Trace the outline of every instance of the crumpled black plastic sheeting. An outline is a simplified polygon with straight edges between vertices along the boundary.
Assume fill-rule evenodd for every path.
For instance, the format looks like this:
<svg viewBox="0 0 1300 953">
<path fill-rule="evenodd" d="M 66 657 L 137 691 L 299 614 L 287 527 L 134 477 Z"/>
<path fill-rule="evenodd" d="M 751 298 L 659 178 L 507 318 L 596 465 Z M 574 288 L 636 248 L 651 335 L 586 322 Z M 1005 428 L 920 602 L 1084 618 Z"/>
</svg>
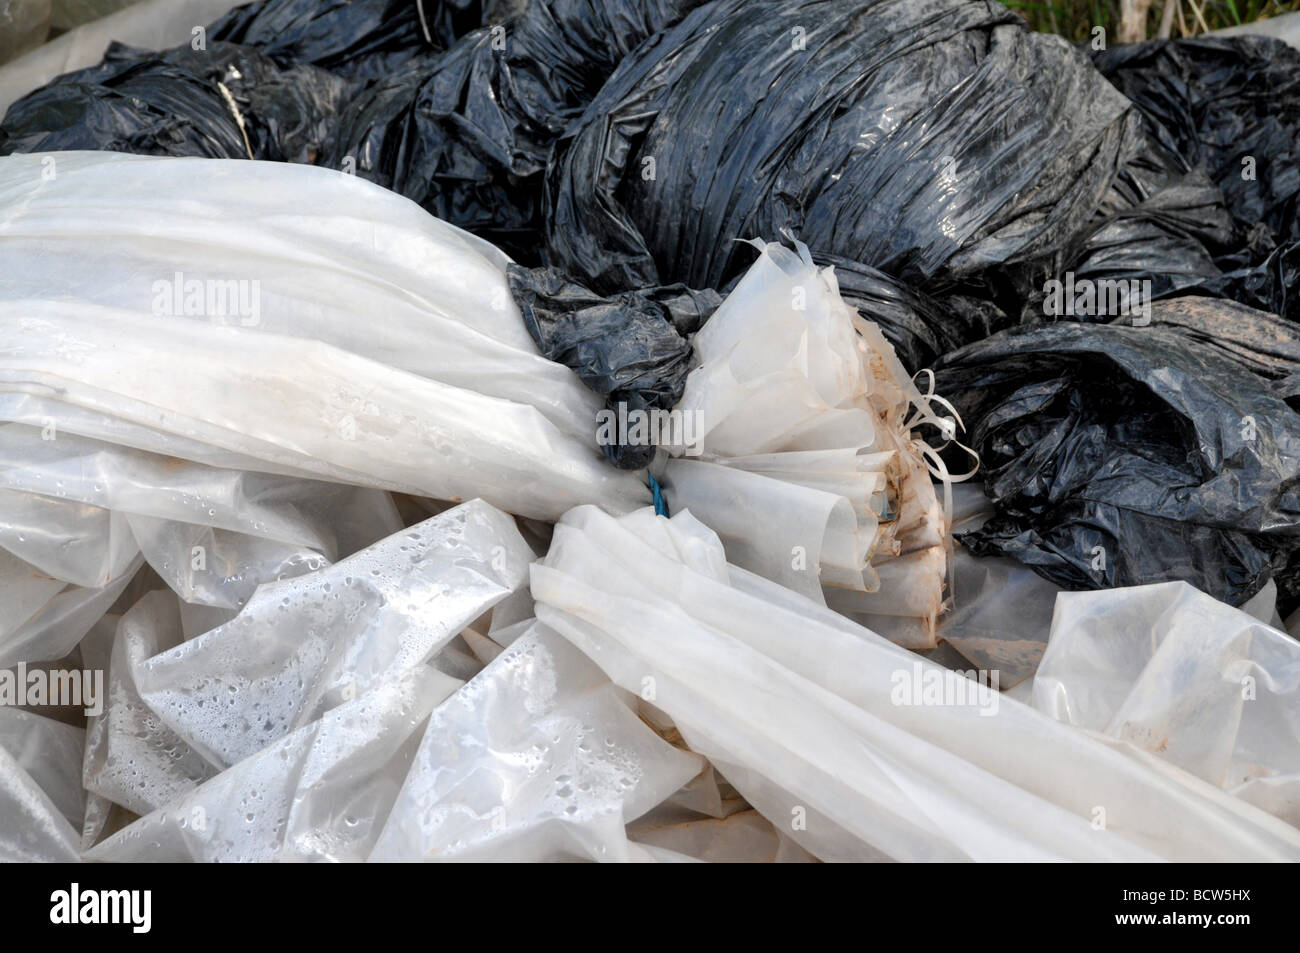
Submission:
<svg viewBox="0 0 1300 953">
<path fill-rule="evenodd" d="M 1300 52 L 1274 37 L 1244 37 L 1161 40 L 1117 46 L 1093 54 L 1093 62 L 1106 77 L 1138 107 L 1161 142 L 1193 166 L 1201 165 L 1223 192 L 1229 212 L 1247 230 L 1262 222 L 1282 239 L 1300 239 L 1297 199 L 1300 194 Z M 1254 179 L 1244 176 L 1246 158 L 1254 159 Z"/>
<path fill-rule="evenodd" d="M 985 490 L 996 506 L 996 516 L 960 540 L 976 554 L 1011 556 L 1070 590 L 1184 580 L 1230 604 L 1240 605 L 1286 568 L 1300 546 L 1300 417 L 1269 381 L 1299 369 L 1300 338 L 1292 324 L 1215 301 L 1193 307 L 1189 298 L 1167 313 L 1157 305 L 1150 327 L 1067 323 L 1009 329 L 945 357 L 937 369 L 937 386 L 974 425 L 971 437 L 981 456 Z"/>
<path fill-rule="evenodd" d="M 310 163 L 353 172 L 413 199 L 439 218 L 483 236 L 522 262 L 541 263 L 541 174 L 555 136 L 583 109 L 630 48 L 680 18 L 697 0 L 422 0 L 269 0 L 233 10 L 208 28 L 205 51 L 183 47 L 157 54 L 114 45 L 103 65 L 64 76 L 13 104 L 0 127 L 0 154 L 80 149 L 223 158 L 255 158 Z M 250 133 L 246 146 L 239 123 Z"/>
<path fill-rule="evenodd" d="M 1300 321 L 1300 300 L 1289 289 L 1300 283 L 1300 241 L 1279 242 L 1271 229 L 1260 223 L 1248 231 L 1231 219 L 1219 190 L 1199 167 L 1167 179 L 1167 184 L 1099 215 L 1095 227 L 1056 256 L 1052 273 L 1059 281 L 1068 271 L 1077 279 L 1145 282 L 1144 292 L 1151 301 L 1189 295 L 1206 295 L 1228 299 Z M 1021 312 L 1024 321 L 1043 318 L 1044 285 L 1032 289 L 1023 301 Z M 1073 314 L 1073 320 L 1110 320 L 1111 314 Z"/>
<path fill-rule="evenodd" d="M 308 62 L 345 76 L 379 77 L 429 50 L 442 51 L 451 47 L 460 37 L 485 24 L 498 22 L 514 14 L 525 0 L 381 0 L 375 3 L 352 0 L 268 0 L 233 9 L 207 29 L 210 38 L 253 46 L 284 63 Z"/>
<path fill-rule="evenodd" d="M 606 398 L 607 406 L 618 415 L 621 404 L 627 413 L 655 409 L 670 410 L 680 401 L 692 360 L 692 349 L 685 336 L 696 332 L 721 303 L 721 296 L 712 291 L 695 291 L 679 285 L 627 292 L 604 298 L 569 280 L 554 269 L 527 269 L 513 264 L 507 267 L 512 295 L 519 306 L 525 326 L 545 357 L 572 368 L 589 388 Z M 621 469 L 640 469 L 650 464 L 656 447 L 612 443 L 601 445 L 605 456 Z"/>
<path fill-rule="evenodd" d="M 987 270 L 1050 256 L 1086 226 L 1134 146 L 1139 120 L 1128 102 L 1093 69 L 1084 54 L 1057 37 L 1029 32 L 1017 15 L 1000 4 L 978 0 L 715 0 L 627 56 L 578 122 L 559 139 L 547 179 L 547 260 L 595 291 L 607 293 L 680 281 L 694 288 L 721 288 L 743 266 L 745 252 L 733 240 L 792 232 L 818 254 L 866 264 L 932 293 Z"/>
<path fill-rule="evenodd" d="M 0 128 L 0 154 L 92 149 L 141 154 L 224 158 L 256 158 L 313 164 L 332 148 L 336 112 L 348 89 L 346 80 L 310 65 L 282 66 L 252 47 L 212 42 L 201 52 L 186 46 L 155 54 L 112 43 L 102 64 L 67 75 L 13 104 Z"/>
<path fill-rule="evenodd" d="M 1272 38 L 1233 37 L 1153 41 L 1116 47 L 1093 54 L 1096 66 L 1138 107 L 1147 139 L 1141 154 L 1126 166 L 1112 191 L 1110 212 L 1095 232 L 1060 259 L 1060 270 L 1071 269 L 1080 277 L 1124 277 L 1150 281 L 1154 299 L 1195 292 L 1227 298 L 1300 321 L 1300 302 L 1290 290 L 1300 283 L 1300 222 L 1296 216 L 1300 177 L 1300 52 Z"/>
<path fill-rule="evenodd" d="M 1197 284 L 1197 290 L 1243 303 L 1284 316 L 1300 324 L 1300 241 L 1291 241 L 1278 245 L 1272 240 L 1271 235 L 1255 233 L 1243 249 L 1219 262 L 1226 269 L 1218 276 L 1208 278 Z"/>
<path fill-rule="evenodd" d="M 991 301 L 951 293 L 940 299 L 934 299 L 875 268 L 834 256 L 814 255 L 814 262 L 820 267 L 833 266 L 841 298 L 877 324 L 905 367 L 914 370 L 931 366 L 937 358 L 969 342 L 981 339 L 1011 324 L 1011 319 Z"/>
<path fill-rule="evenodd" d="M 206 29 L 209 39 L 252 46 L 285 66 L 306 62 L 348 78 L 381 76 L 425 53 L 447 49 L 463 33 L 481 24 L 486 12 L 480 0 L 444 0 L 419 4 L 412 0 L 265 0 L 233 9 Z M 425 25 L 430 26 L 426 40 Z"/>
<path fill-rule="evenodd" d="M 437 216 L 488 239 L 525 264 L 540 264 L 542 174 L 557 136 L 586 107 L 621 60 L 638 44 L 678 20 L 701 0 L 531 0 L 521 14 L 502 24 L 484 27 L 465 35 L 429 70 L 405 70 L 375 83 L 351 104 L 339 136 L 338 157 L 353 156 L 359 174 L 412 199 Z"/>
<path fill-rule="evenodd" d="M 1225 254 L 1239 245 L 1239 231 L 1225 209 L 1220 191 L 1200 170 L 1179 171 L 1167 168 L 1161 183 L 1148 181 L 1128 192 L 1123 174 L 1112 189 L 1111 207 L 1100 210 L 1093 228 L 1080 236 L 1058 256 L 1056 274 L 1069 270 L 1079 279 L 1150 280 L 1153 298 L 1175 295 L 1223 273 L 1216 264 L 1216 254 Z M 1040 315 L 1041 287 L 1030 294 L 1028 311 Z"/>
<path fill-rule="evenodd" d="M 437 50 L 425 41 L 415 5 L 405 0 L 266 0 L 235 9 L 206 29 L 204 38 L 157 54 L 112 43 L 100 65 L 66 74 L 12 104 L 0 126 L 0 154 L 86 149 L 160 155 L 236 158 L 252 158 L 313 164 L 333 164 L 338 126 L 346 104 L 376 76 L 385 76 L 399 67 L 428 69 Z M 443 33 L 436 40 L 445 44 L 455 38 Z"/>
</svg>

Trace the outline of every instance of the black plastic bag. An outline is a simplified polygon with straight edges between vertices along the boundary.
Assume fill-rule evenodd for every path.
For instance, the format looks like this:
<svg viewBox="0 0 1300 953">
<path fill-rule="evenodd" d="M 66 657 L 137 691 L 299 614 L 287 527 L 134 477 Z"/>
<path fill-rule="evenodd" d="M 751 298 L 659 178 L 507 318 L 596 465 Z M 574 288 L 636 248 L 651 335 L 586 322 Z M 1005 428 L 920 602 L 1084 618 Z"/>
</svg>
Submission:
<svg viewBox="0 0 1300 953">
<path fill-rule="evenodd" d="M 416 5 L 406 0 L 267 0 L 235 9 L 206 29 L 204 38 L 157 54 L 112 43 L 100 65 L 64 75 L 13 103 L 0 126 L 0 154 L 80 149 L 213 158 L 251 158 L 328 165 L 335 157 L 334 138 L 352 103 L 374 77 L 386 77 L 397 69 L 430 68 L 439 52 L 424 39 Z"/>
<path fill-rule="evenodd" d="M 679 285 L 628 292 L 605 299 L 566 279 L 553 269 L 527 269 L 512 264 L 507 270 L 512 293 L 528 330 L 544 356 L 572 368 L 589 388 L 607 399 L 607 404 L 617 415 L 622 404 L 625 413 L 655 409 L 669 410 L 681 400 L 693 352 L 686 336 L 696 332 L 721 303 L 721 296 L 712 291 L 694 291 Z M 622 469 L 640 469 L 651 463 L 656 447 L 612 443 L 601 446 L 607 458 Z"/>
<path fill-rule="evenodd" d="M 338 166 L 351 156 L 358 173 L 418 202 L 436 216 L 489 239 L 526 265 L 540 263 L 542 175 L 556 137 L 583 111 L 621 60 L 639 43 L 675 22 L 701 0 L 531 0 L 521 13 L 503 23 L 470 31 L 428 70 L 411 70 L 376 81 L 351 103 L 331 164 Z"/>
<path fill-rule="evenodd" d="M 12 104 L 0 129 L 0 154 L 87 149 L 145 154 L 218 158 L 256 158 L 312 164 L 331 150 L 338 110 L 350 89 L 346 80 L 310 65 L 283 66 L 252 47 L 213 42 L 200 52 L 186 46 L 156 54 L 112 44 L 101 65 L 69 74 Z"/>
<path fill-rule="evenodd" d="M 385 0 L 362 2 L 355 0 L 265 0 L 231 10 L 207 29 L 211 39 L 254 46 L 282 63 L 310 63 L 345 76 L 381 77 L 427 51 L 442 51 L 452 46 L 459 37 L 489 22 L 496 22 L 516 10 L 511 0 Z"/>
<path fill-rule="evenodd" d="M 1118 277 L 1149 281 L 1152 298 L 1192 294 L 1221 296 L 1300 321 L 1300 302 L 1287 290 L 1300 282 L 1300 225 L 1295 216 L 1300 188 L 1300 53 L 1276 40 L 1247 37 L 1148 42 L 1118 47 L 1094 54 L 1094 62 L 1140 109 L 1147 142 L 1120 175 L 1097 229 L 1059 258 L 1058 272 L 1071 269 L 1080 278 Z M 1025 311 L 1035 311 L 1037 298 Z"/>
<path fill-rule="evenodd" d="M 1300 238 L 1300 223 L 1296 216 L 1300 184 L 1300 52 L 1274 38 L 1248 36 L 1154 41 L 1114 47 L 1094 54 L 1093 60 L 1103 74 L 1139 108 L 1160 142 L 1192 166 L 1202 166 L 1223 192 L 1230 214 L 1247 230 L 1263 222 L 1283 241 Z"/>
<path fill-rule="evenodd" d="M 1300 294 L 1290 289 L 1300 289 L 1300 240 L 1275 245 L 1270 232 L 1255 235 L 1240 252 L 1219 262 L 1220 266 L 1228 269 L 1218 276 L 1204 280 L 1197 287 L 1198 291 L 1227 298 L 1276 313 L 1300 324 Z M 1239 261 L 1234 268 L 1233 257 Z"/>
<path fill-rule="evenodd" d="M 981 454 L 986 492 L 996 505 L 996 516 L 960 540 L 977 554 L 1007 554 L 1068 589 L 1100 588 L 1182 579 L 1231 604 L 1240 605 L 1283 569 L 1300 548 L 1300 418 L 1276 386 L 1300 369 L 1300 329 L 1271 315 L 1211 299 L 1187 298 L 1154 306 L 1149 327 L 1062 323 L 1006 330 L 945 357 L 937 369 L 937 386 L 974 425 L 971 438 Z"/>
<path fill-rule="evenodd" d="M 834 0 L 715 0 L 628 55 L 576 125 L 559 140 L 547 179 L 547 260 L 601 294 L 680 281 L 694 288 L 720 288 L 740 269 L 746 252 L 732 240 L 776 235 L 787 227 L 816 254 L 867 264 L 932 294 L 989 269 L 1050 256 L 1086 226 L 1137 143 L 1139 120 L 1126 100 L 1093 69 L 1084 54 L 1058 38 L 1029 32 L 1013 11 L 985 0 L 881 0 L 850 4 Z"/>
</svg>

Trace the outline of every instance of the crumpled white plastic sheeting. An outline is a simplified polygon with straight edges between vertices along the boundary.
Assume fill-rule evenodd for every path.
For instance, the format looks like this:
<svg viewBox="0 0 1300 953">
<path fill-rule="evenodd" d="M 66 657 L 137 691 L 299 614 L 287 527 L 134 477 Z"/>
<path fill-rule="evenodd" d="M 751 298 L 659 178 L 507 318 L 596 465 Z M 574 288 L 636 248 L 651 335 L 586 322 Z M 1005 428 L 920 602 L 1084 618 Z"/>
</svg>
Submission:
<svg viewBox="0 0 1300 953">
<path fill-rule="evenodd" d="M 329 567 L 260 588 L 234 621 L 185 643 L 175 593 L 150 591 L 117 620 L 103 619 L 81 646 L 86 664 L 109 666 L 108 699 L 104 714 L 90 719 L 82 773 L 77 742 L 69 778 L 26 780 L 17 792 L 35 805 L 21 817 L 46 840 L 25 846 L 0 827 L 10 853 L 66 860 L 85 809 L 86 859 L 95 861 L 588 859 L 636 861 L 693 859 L 672 847 L 629 841 L 626 825 L 707 775 L 702 757 L 669 744 L 639 715 L 637 699 L 617 688 L 577 649 L 524 614 L 530 606 L 523 585 L 532 555 L 509 516 L 474 500 L 411 527 Z M 81 788 L 82 780 L 100 815 L 107 804 L 118 804 L 143 817 L 100 841 L 103 820 L 78 801 L 60 813 L 50 800 Z M 445 672 L 459 633 L 488 662 L 465 683 Z M 756 821 L 724 838 L 735 853 L 761 841 Z M 466 626 L 498 604 L 505 610 L 483 636 Z M 708 798 L 698 792 L 683 799 L 708 810 Z M 60 730 L 77 731 L 36 716 L 27 716 Z M 0 754 L 7 736 L 0 721 Z M 657 830 L 650 839 L 673 839 Z"/>
<path fill-rule="evenodd" d="M 325 565 L 399 529 L 402 524 L 389 494 L 384 491 L 203 465 L 46 428 L 0 423 L 0 586 L 10 610 L 0 622 L 0 665 L 59 658 L 68 653 L 117 597 L 145 559 L 187 603 L 236 611 L 260 582 L 297 575 Z"/>
<path fill-rule="evenodd" d="M 901 620 L 889 629 L 908 647 L 933 647 L 933 626 L 942 603 L 946 561 L 944 515 L 923 456 L 911 433 L 917 419 L 936 419 L 925 398 L 914 387 L 878 328 L 841 301 L 832 269 L 817 269 L 802 244 L 795 252 L 780 245 L 755 243 L 762 253 L 692 342 L 700 365 L 687 378 L 683 398 L 674 410 L 701 425 L 700 458 L 676 456 L 661 471 L 666 496 L 673 508 L 688 508 L 719 533 L 733 562 L 819 601 L 860 617 L 888 617 Z M 686 454 L 685 443 L 671 447 L 673 454 Z"/>
<path fill-rule="evenodd" d="M 430 712 L 463 683 L 439 669 L 437 655 L 464 627 L 523 586 L 533 555 L 511 518 L 481 501 L 470 501 L 410 527 L 336 563 L 301 576 L 261 586 L 233 621 L 184 642 L 179 600 L 170 590 L 149 591 L 119 619 L 102 619 L 81 646 L 85 665 L 108 668 L 106 708 L 90 722 L 76 778 L 95 801 L 96 817 L 86 807 L 86 842 L 98 840 L 104 805 L 112 802 L 144 817 L 95 845 L 86 857 L 99 860 L 366 859 L 403 782 Z M 67 834 L 47 809 L 43 828 Z M 80 810 L 64 819 L 72 830 L 82 823 Z M 44 856 L 54 856 L 57 844 L 44 846 Z"/>
<path fill-rule="evenodd" d="M 168 727 L 215 766 L 228 767 L 316 719 L 335 706 L 428 661 L 472 621 L 526 582 L 528 565 L 534 557 L 509 516 L 476 499 L 401 532 L 324 570 L 260 587 L 243 611 L 232 621 L 142 662 L 133 673 L 138 694 Z"/>
<path fill-rule="evenodd" d="M 790 827 L 795 841 L 822 860 L 1154 860 L 1300 859 L 1300 831 L 1221 789 L 1112 739 L 1073 727 L 925 661 L 808 599 L 725 562 L 720 540 L 686 511 L 666 521 L 646 509 L 619 519 L 587 506 L 569 513 L 556 528 L 550 553 L 531 570 L 538 619 L 574 643 L 622 687 L 649 699 L 672 719 L 692 751 L 702 754 L 767 818 Z M 911 698 L 899 689 L 915 683 L 940 686 L 933 704 L 918 686 Z"/>
<path fill-rule="evenodd" d="M 0 667 L 9 667 L 24 661 L 46 661 L 59 659 L 68 654 L 121 595 L 143 564 L 143 559 L 138 556 L 129 563 L 123 572 L 101 587 L 89 588 L 68 585 L 41 572 L 30 564 L 0 549 L 0 596 L 13 600 L 2 603 L 7 611 L 0 615 Z"/>
<path fill-rule="evenodd" d="M 139 669 L 150 658 L 183 642 L 179 603 L 173 594 L 157 589 L 140 598 L 104 635 L 108 646 L 88 649 L 83 641 L 83 662 L 105 671 L 107 697 L 104 713 L 88 718 L 85 746 L 83 779 L 87 791 L 143 815 L 183 795 L 218 772 L 215 766 L 196 752 L 141 699 L 136 680 Z M 101 634 L 93 629 L 86 641 L 99 640 Z"/>
<path fill-rule="evenodd" d="M 84 730 L 15 708 L 0 706 L 0 862 L 34 861 L 67 862 L 78 859 L 80 837 L 79 830 L 86 800 L 80 778 Z"/>
<path fill-rule="evenodd" d="M 7 265 L 0 294 L 0 417 L 214 465 L 318 478 L 454 501 L 480 497 L 517 515 L 554 520 L 574 504 L 591 502 L 621 513 L 644 502 L 649 494 L 638 477 L 605 464 L 591 441 L 598 401 L 568 369 L 542 358 L 524 329 L 504 276 L 508 258 L 489 244 L 430 216 L 411 201 L 373 184 L 337 171 L 284 163 L 147 157 L 107 153 L 74 152 L 0 158 L 0 251 Z"/>
<path fill-rule="evenodd" d="M 410 740 L 435 706 L 461 683 L 422 664 L 394 680 L 383 683 L 274 742 L 175 801 L 119 831 L 86 852 L 86 860 L 167 862 L 196 861 L 364 861 L 377 833 L 377 825 L 387 814 L 411 760 Z"/>
<path fill-rule="evenodd" d="M 1169 583 L 1096 592 L 1062 593 L 1057 600 L 1050 640 L 1033 684 L 1033 704 L 1054 718 L 1127 742 L 1300 827 L 1300 642 L 1182 582 Z"/>
<path fill-rule="evenodd" d="M 21 493 L 41 496 L 51 508 L 61 503 L 76 507 L 81 520 L 102 518 L 86 511 L 91 507 L 162 521 L 187 523 L 281 542 L 316 551 L 330 561 L 360 549 L 402 526 L 388 494 L 337 484 L 212 467 L 84 437 L 17 424 L 0 424 L 0 481 L 8 514 Z M 31 541 L 19 553 L 30 560 L 46 559 L 50 571 L 67 574 L 76 572 L 54 561 L 69 547 L 42 537 Z M 24 527 L 7 522 L 0 529 L 6 548 L 12 547 Z M 55 511 L 48 511 L 40 526 L 48 526 Z M 112 573 L 101 573 L 96 581 L 102 582 Z"/>
<path fill-rule="evenodd" d="M 599 669 L 569 643 L 534 622 L 472 680 L 433 714 L 412 768 L 371 859 L 382 861 L 441 860 L 539 861 L 578 859 L 621 861 L 650 859 L 625 834 L 626 825 L 669 797 L 704 769 L 702 757 L 670 746 L 639 718 L 626 694 L 612 684 Z"/>
</svg>

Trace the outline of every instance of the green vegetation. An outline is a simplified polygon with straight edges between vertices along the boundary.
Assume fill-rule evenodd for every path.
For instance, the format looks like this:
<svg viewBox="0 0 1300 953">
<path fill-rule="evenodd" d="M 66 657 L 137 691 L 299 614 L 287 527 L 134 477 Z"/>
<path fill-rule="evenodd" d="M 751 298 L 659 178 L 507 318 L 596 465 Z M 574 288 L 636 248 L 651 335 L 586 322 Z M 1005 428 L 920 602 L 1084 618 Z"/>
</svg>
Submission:
<svg viewBox="0 0 1300 953">
<path fill-rule="evenodd" d="M 1199 35 L 1208 31 L 1300 11 L 1300 0 L 1153 0 L 1146 16 L 1146 38 L 1158 36 L 1166 7 L 1172 6 L 1168 34 L 1175 37 Z M 1055 0 L 1051 3 L 1032 0 L 1002 0 L 1006 5 L 1019 11 L 1036 30 L 1058 33 L 1076 41 L 1086 40 L 1094 26 L 1104 26 L 1109 37 L 1119 37 L 1122 0 Z"/>
</svg>

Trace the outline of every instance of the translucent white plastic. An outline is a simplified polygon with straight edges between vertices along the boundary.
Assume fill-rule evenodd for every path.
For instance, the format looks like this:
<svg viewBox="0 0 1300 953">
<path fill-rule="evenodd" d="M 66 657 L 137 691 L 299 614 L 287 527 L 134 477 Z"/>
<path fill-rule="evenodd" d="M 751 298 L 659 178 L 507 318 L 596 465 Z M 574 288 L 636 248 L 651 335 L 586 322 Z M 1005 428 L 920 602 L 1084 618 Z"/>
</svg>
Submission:
<svg viewBox="0 0 1300 953">
<path fill-rule="evenodd" d="M 1034 705 L 1054 718 L 1128 742 L 1300 827 L 1300 643 L 1282 632 L 1181 582 L 1095 592 L 1062 593 L 1057 599 L 1050 640 L 1033 683 Z"/>
<path fill-rule="evenodd" d="M 78 859 L 80 827 L 86 799 L 79 782 L 83 730 L 17 708 L 0 706 L 0 861 L 14 862 L 25 861 L 69 862 Z"/>
<path fill-rule="evenodd" d="M 66 433 L 50 433 L 18 423 L 0 426 L 0 546 L 49 577 L 86 588 L 101 588 L 127 571 L 141 550 L 152 567 L 188 602 L 238 609 L 259 583 L 304 573 L 396 531 L 402 526 L 390 496 L 383 491 L 204 466 Z"/>
<path fill-rule="evenodd" d="M 1056 598 L 1061 588 L 1013 559 L 995 556 L 976 557 L 958 543 L 952 554 L 955 585 L 951 609 L 938 621 L 937 638 L 947 643 L 977 668 L 1000 671 L 1000 686 L 1004 691 L 1031 682 L 1049 637 Z M 994 512 L 980 485 L 974 482 L 953 486 L 953 535 L 981 526 Z"/>
<path fill-rule="evenodd" d="M 17 424 L 0 424 L 0 480 L 7 491 L 35 494 L 55 502 L 65 502 L 157 519 L 182 522 L 279 541 L 314 550 L 332 561 L 356 551 L 401 527 L 392 499 L 384 492 L 336 484 L 209 466 L 68 433 Z"/>
<path fill-rule="evenodd" d="M 0 587 L 10 611 L 0 621 L 0 662 L 49 660 L 67 654 L 140 566 L 142 554 L 184 600 L 237 610 L 260 582 L 297 575 L 349 554 L 402 527 L 389 493 L 378 490 L 206 466 L 39 426 L 0 423 Z"/>
<path fill-rule="evenodd" d="M 538 618 L 577 645 L 619 685 L 642 694 L 671 717 L 692 750 L 705 755 L 758 810 L 823 860 L 1005 860 L 1300 859 L 1300 831 L 1214 786 L 1117 741 L 1060 722 L 919 658 L 817 604 L 744 570 L 722 563 L 719 539 L 685 511 L 666 521 L 647 509 L 619 519 L 584 506 L 557 525 L 551 550 L 531 571 Z M 899 694 L 899 686 L 912 681 L 933 683 L 944 689 L 937 699 Z"/>
<path fill-rule="evenodd" d="M 0 667 L 8 667 L 20 662 L 46 661 L 60 659 L 69 654 L 124 591 L 144 563 L 143 558 L 137 555 L 120 575 L 98 588 L 79 587 L 51 579 L 20 560 L 6 558 L 0 552 L 0 593 L 16 592 L 18 604 L 24 608 L 16 617 L 0 616 Z M 23 618 L 26 609 L 51 590 L 55 590 L 35 610 Z"/>
<path fill-rule="evenodd" d="M 145 704 L 136 685 L 137 672 L 147 659 L 180 643 L 182 634 L 178 600 L 173 593 L 157 590 L 147 594 L 119 619 L 114 633 L 105 678 L 106 696 L 104 713 L 89 719 L 85 742 L 84 775 L 85 789 L 143 815 L 195 789 L 200 783 L 218 773 L 218 768 L 193 750 Z"/>
<path fill-rule="evenodd" d="M 337 171 L 283 163 L 141 157 L 89 152 L 0 158 L 0 202 L 8 209 L 0 249 L 6 260 L 6 281 L 0 286 L 0 395 L 9 395 L 18 413 L 29 395 L 59 429 L 209 463 L 220 462 L 221 454 L 255 467 L 242 467 L 396 490 L 457 501 L 479 496 L 518 514 L 554 520 L 567 508 L 583 501 L 624 512 L 648 498 L 636 475 L 613 470 L 600 457 L 591 437 L 597 400 L 568 369 L 539 357 L 521 322 L 503 275 L 508 258 L 491 246 L 428 215 L 408 199 Z M 214 448 L 216 461 L 191 449 Z"/>
<path fill-rule="evenodd" d="M 371 859 L 381 861 L 439 860 L 544 861 L 582 859 L 609 861 L 641 859 L 629 846 L 624 826 L 672 794 L 703 770 L 701 757 L 669 746 L 630 708 L 622 693 L 588 660 L 564 640 L 534 623 L 479 674 L 433 713 L 416 758 Z"/>
<path fill-rule="evenodd" d="M 413 738 L 431 710 L 461 683 L 421 664 L 400 677 L 380 685 L 276 741 L 182 797 L 126 827 L 89 850 L 85 859 L 102 862 L 267 861 L 361 861 L 369 852 L 410 765 Z"/>
<path fill-rule="evenodd" d="M 806 249 L 754 242 L 761 254 L 692 342 L 700 365 L 691 373 L 677 411 L 695 418 L 702 430 L 699 458 L 687 458 L 685 444 L 669 448 L 675 456 L 661 469 L 666 495 L 672 507 L 689 509 L 721 536 L 731 561 L 822 603 L 823 595 L 845 614 L 893 616 L 914 621 L 898 627 L 900 640 L 912 647 L 933 647 L 934 621 L 942 608 L 947 546 L 943 514 L 913 427 L 917 419 L 935 419 L 928 402 L 909 381 L 880 331 L 841 300 L 832 269 L 816 269 Z M 900 557 L 909 562 L 891 569 L 887 586 L 880 577 L 881 567 Z"/>
<path fill-rule="evenodd" d="M 154 713 L 208 761 L 225 768 L 369 689 L 427 661 L 467 625 L 524 583 L 533 556 L 509 517 L 480 501 L 471 501 L 397 534 L 319 572 L 262 586 L 234 620 L 142 662 L 135 675 L 137 691 Z"/>
<path fill-rule="evenodd" d="M 0 706 L 0 745 L 45 793 L 74 828 L 81 826 L 85 808 L 85 793 L 80 782 L 85 733 L 81 728 L 28 711 L 8 706 Z"/>
</svg>

